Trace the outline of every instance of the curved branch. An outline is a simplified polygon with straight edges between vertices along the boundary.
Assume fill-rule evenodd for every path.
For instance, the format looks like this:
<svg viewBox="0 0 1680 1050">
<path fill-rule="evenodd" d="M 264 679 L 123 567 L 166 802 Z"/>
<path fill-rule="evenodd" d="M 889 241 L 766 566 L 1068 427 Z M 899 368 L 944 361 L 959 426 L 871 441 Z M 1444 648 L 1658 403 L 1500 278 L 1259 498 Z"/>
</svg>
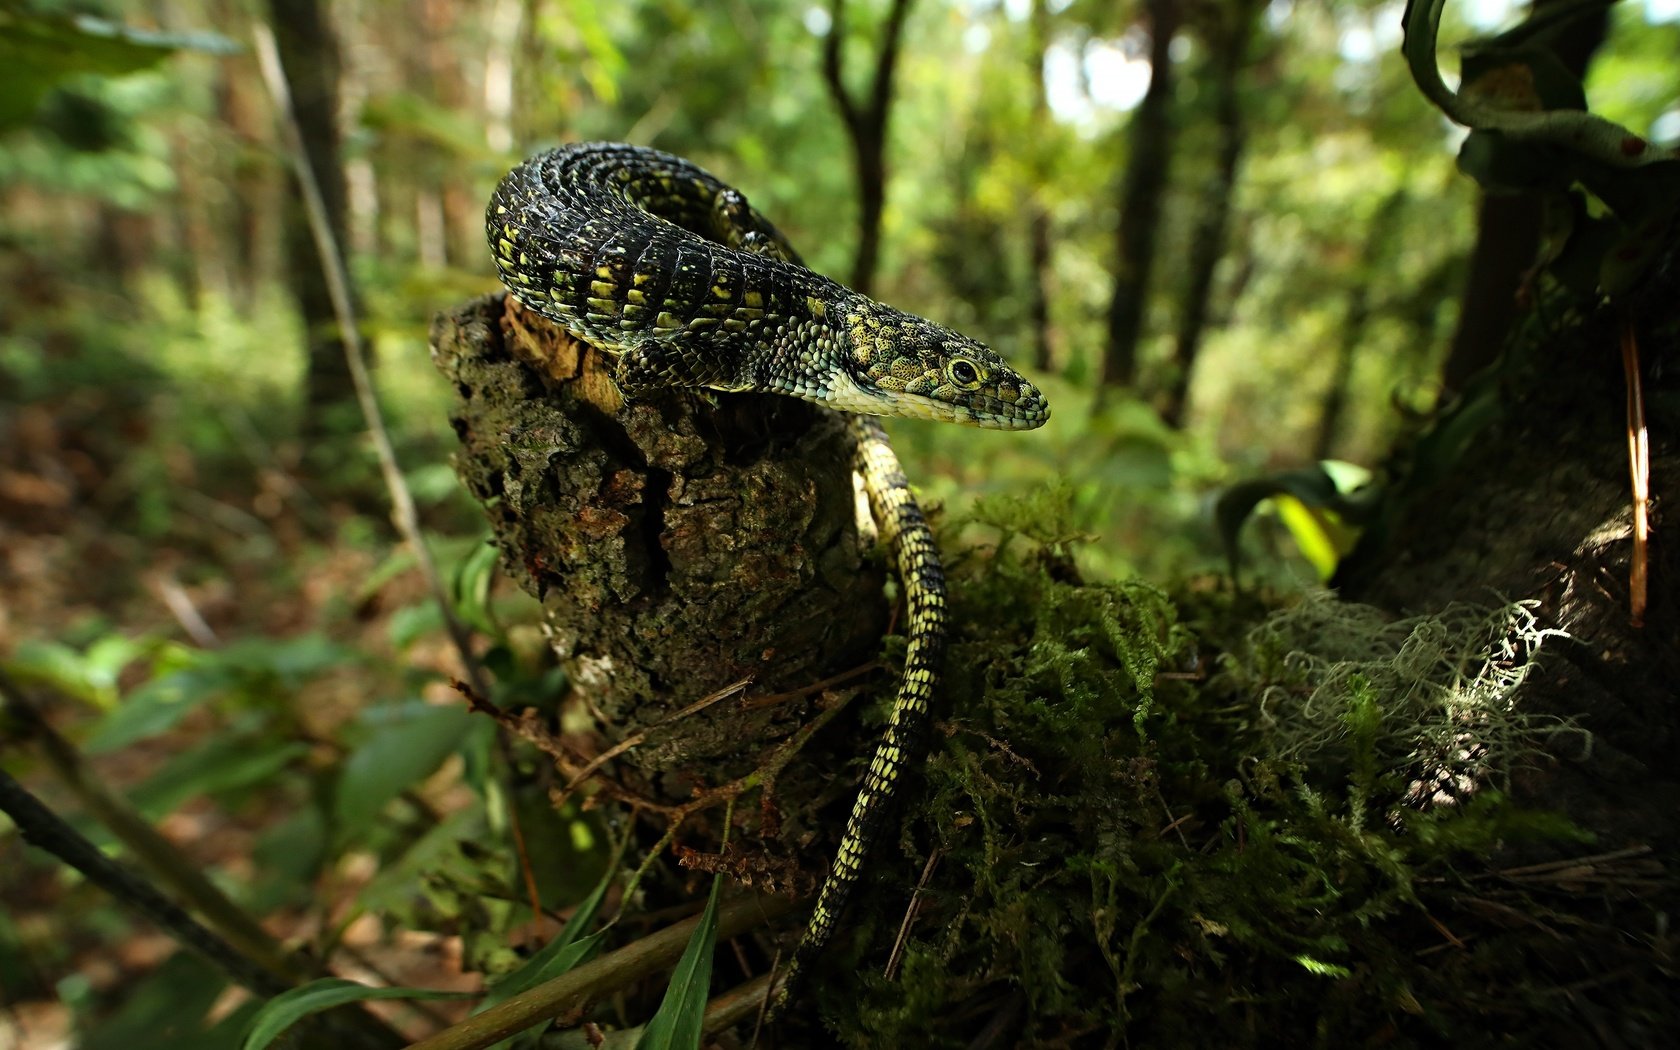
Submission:
<svg viewBox="0 0 1680 1050">
<path fill-rule="evenodd" d="M 104 891 L 170 934 L 176 941 L 198 953 L 236 983 L 259 995 L 272 996 L 291 988 L 289 983 L 274 975 L 199 922 L 142 878 L 107 856 L 2 769 L 0 770 L 0 811 L 10 818 L 26 841 L 58 858 Z"/>
<path fill-rule="evenodd" d="M 1446 0 L 1409 0 L 1403 19 L 1403 53 L 1417 86 L 1449 119 L 1473 130 L 1497 132 L 1516 140 L 1559 147 L 1609 168 L 1635 169 L 1661 163 L 1674 163 L 1680 156 L 1673 151 L 1655 147 L 1647 139 L 1615 123 L 1581 110 L 1518 111 L 1489 105 L 1464 92 L 1452 91 L 1442 78 L 1437 61 L 1439 25 Z"/>
</svg>

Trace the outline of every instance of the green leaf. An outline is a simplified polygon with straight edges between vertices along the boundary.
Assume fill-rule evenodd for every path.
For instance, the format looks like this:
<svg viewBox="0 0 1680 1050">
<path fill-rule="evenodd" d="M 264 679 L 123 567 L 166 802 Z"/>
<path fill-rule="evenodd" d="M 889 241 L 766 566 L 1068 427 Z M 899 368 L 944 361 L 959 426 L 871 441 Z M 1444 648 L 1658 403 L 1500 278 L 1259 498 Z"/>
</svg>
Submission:
<svg viewBox="0 0 1680 1050">
<path fill-rule="evenodd" d="M 240 675 L 232 668 L 209 663 L 172 672 L 145 683 L 133 691 L 107 716 L 98 723 L 84 746 L 91 753 L 110 752 L 170 729 L 189 713 L 215 696 L 233 690 L 239 683 Z"/>
<path fill-rule="evenodd" d="M 21 9 L 9 4 L 0 8 L 0 132 L 29 123 L 45 95 L 62 81 L 80 75 L 121 76 L 149 68 L 177 50 L 186 48 L 227 54 L 239 49 L 230 39 L 211 33 L 174 34 L 134 29 L 101 18 Z"/>
<path fill-rule="evenodd" d="M 463 993 L 399 987 L 374 988 L 339 978 L 323 978 L 281 994 L 269 1001 L 253 1019 L 242 1045 L 243 1050 L 263 1050 L 270 1045 L 291 1026 L 307 1016 L 348 1003 L 371 1000 L 406 999 L 434 1000 L 463 998 L 471 993 Z"/>
<path fill-rule="evenodd" d="M 446 461 L 421 465 L 406 472 L 405 479 L 415 499 L 424 503 L 434 503 L 441 502 L 461 490 L 461 484 L 451 463 Z M 482 133 L 478 132 L 477 140 L 482 143 Z"/>
<path fill-rule="evenodd" d="M 455 607 L 460 619 L 475 630 L 490 637 L 500 637 L 503 633 L 489 607 L 491 588 L 499 563 L 500 550 L 492 543 L 487 541 L 475 547 L 456 567 L 451 581 Z"/>
<path fill-rule="evenodd" d="M 1295 961 L 1311 973 L 1320 976 L 1336 978 L 1347 978 L 1351 976 L 1351 970 L 1345 966 L 1316 959 L 1303 954 L 1295 956 Z"/>
<path fill-rule="evenodd" d="M 130 794 L 130 801 L 147 819 L 154 820 L 167 814 L 192 797 L 217 794 L 266 781 L 309 751 L 309 744 L 258 732 L 220 734 L 205 744 L 177 756 Z"/>
<path fill-rule="evenodd" d="M 356 592 L 356 603 L 360 604 L 369 600 L 375 595 L 388 583 L 399 576 L 414 569 L 417 561 L 412 551 L 405 546 L 395 548 L 369 573 L 363 578 Z"/>
<path fill-rule="evenodd" d="M 1333 575 L 1341 554 L 1352 547 L 1349 538 L 1352 531 L 1340 525 L 1333 516 L 1306 504 L 1290 494 L 1280 493 L 1272 498 L 1280 520 L 1288 530 L 1300 552 L 1313 567 L 1320 580 L 1327 581 Z"/>
<path fill-rule="evenodd" d="M 334 813 L 339 842 L 359 834 L 372 825 L 386 804 L 432 772 L 460 745 L 475 719 L 464 707 L 431 705 L 417 701 L 364 713 L 363 720 L 373 730 L 368 740 L 352 752 L 344 765 L 336 791 Z"/>
<path fill-rule="evenodd" d="M 391 644 L 399 650 L 406 649 L 422 636 L 442 630 L 444 621 L 437 602 L 427 600 L 399 608 L 390 617 L 388 630 Z"/>
<path fill-rule="evenodd" d="M 179 951 L 146 977 L 124 991 L 115 1010 L 100 1011 L 98 1023 L 87 1023 L 77 1034 L 73 1044 L 85 1050 L 167 1050 L 178 1047 L 184 1050 L 208 1050 L 205 1019 L 225 989 L 225 979 L 215 968 L 192 953 Z"/>
<path fill-rule="evenodd" d="M 253 674 L 273 675 L 287 685 L 297 685 L 308 679 L 357 659 L 356 650 L 332 640 L 318 631 L 293 637 L 277 639 L 263 637 L 240 639 L 208 654 L 213 662 Z"/>
<path fill-rule="evenodd" d="M 320 803 L 313 799 L 281 822 L 270 827 L 257 839 L 251 854 L 258 877 L 244 900 L 252 911 L 261 914 L 286 906 L 302 903 L 311 899 L 325 858 L 328 843 L 327 818 Z"/>
<path fill-rule="evenodd" d="M 117 684 L 120 673 L 130 664 L 159 649 L 160 641 L 150 637 L 131 638 L 114 633 L 101 636 L 83 651 L 56 641 L 30 639 L 20 642 L 14 652 L 0 666 L 21 680 L 43 682 L 62 692 L 103 710 L 112 709 L 120 699 Z"/>
<path fill-rule="evenodd" d="M 559 935 L 514 970 L 497 982 L 473 1012 L 478 1013 L 543 982 L 563 974 L 592 956 L 605 934 L 604 929 L 586 937 L 579 936 L 593 921 L 606 894 L 614 882 L 613 873 L 609 871 L 584 901 L 579 904 Z M 505 1041 L 496 1046 L 506 1046 Z"/>
<path fill-rule="evenodd" d="M 714 880 L 706 907 L 682 957 L 678 963 L 659 1009 L 646 1026 L 636 1050 L 698 1050 L 702 1043 L 704 1011 L 709 997 L 711 970 L 716 938 L 718 905 L 723 879 L 719 874 Z"/>
<path fill-rule="evenodd" d="M 1351 545 L 1352 533 L 1342 525 L 1360 526 L 1367 522 L 1377 503 L 1378 490 L 1367 483 L 1369 474 L 1349 464 L 1326 461 L 1311 467 L 1289 470 L 1235 484 L 1222 493 L 1215 505 L 1215 522 L 1224 545 L 1232 575 L 1236 576 L 1240 561 L 1240 531 L 1259 503 L 1282 496 L 1293 497 L 1294 507 L 1278 504 L 1284 520 L 1301 549 L 1327 579 L 1334 560 Z"/>
<path fill-rule="evenodd" d="M 91 752 L 111 751 L 172 728 L 186 715 L 209 700 L 226 695 L 269 700 L 276 690 L 291 690 L 323 672 L 357 658 L 354 651 L 317 633 L 284 639 L 254 638 L 237 640 L 218 650 L 199 650 L 177 645 L 163 647 L 155 663 L 155 677 L 130 692 L 95 728 L 84 746 Z"/>
<path fill-rule="evenodd" d="M 483 861 L 475 855 L 470 859 L 463 855 L 463 845 L 482 841 L 488 833 L 481 807 L 469 807 L 447 815 L 441 823 L 427 830 L 395 859 L 387 859 L 377 873 L 356 895 L 354 914 L 371 911 L 399 919 L 415 908 L 416 886 L 426 879 L 457 884 L 475 883 L 481 877 Z"/>
<path fill-rule="evenodd" d="M 103 636 L 88 646 L 82 655 L 82 672 L 88 685 L 102 697 L 108 697 L 113 703 L 118 694 L 117 687 L 119 675 L 129 664 L 155 650 L 160 643 L 154 638 L 131 638 L 114 633 Z"/>
</svg>

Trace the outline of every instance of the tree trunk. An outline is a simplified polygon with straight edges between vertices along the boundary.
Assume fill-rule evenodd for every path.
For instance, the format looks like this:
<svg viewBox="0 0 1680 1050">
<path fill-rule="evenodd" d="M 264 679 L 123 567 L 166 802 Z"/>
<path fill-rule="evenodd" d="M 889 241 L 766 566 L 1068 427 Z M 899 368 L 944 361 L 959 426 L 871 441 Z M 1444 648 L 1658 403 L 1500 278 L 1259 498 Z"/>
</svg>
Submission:
<svg viewBox="0 0 1680 1050">
<path fill-rule="evenodd" d="M 1114 289 L 1108 312 L 1107 335 L 1100 378 L 1104 387 L 1130 386 L 1136 380 L 1139 348 L 1156 245 L 1163 195 L 1170 166 L 1173 140 L 1171 105 L 1176 86 L 1170 48 L 1182 18 L 1177 0 L 1145 0 L 1151 36 L 1149 86 L 1129 125 L 1127 165 L 1121 188 Z"/>
<path fill-rule="evenodd" d="M 1531 193 L 1505 194 L 1484 192 L 1477 210 L 1477 235 L 1464 288 L 1459 318 L 1442 371 L 1442 400 L 1463 390 L 1469 378 L 1492 362 L 1503 350 L 1519 307 L 1517 301 L 1526 273 L 1534 263 L 1540 239 L 1541 209 L 1538 198 Z M 1592 56 L 1604 38 L 1608 15 L 1608 4 L 1596 10 L 1587 10 L 1567 24 L 1568 31 L 1540 41 L 1551 50 L 1573 76 L 1582 80 Z M 1532 17 L 1539 17 L 1550 7 L 1576 0 L 1533 0 Z"/>
<path fill-rule="evenodd" d="M 845 124 L 852 148 L 859 193 L 859 234 L 850 287 L 868 295 L 873 285 L 879 261 L 881 220 L 884 208 L 886 177 L 885 153 L 895 70 L 911 0 L 894 0 L 876 54 L 876 61 L 866 98 L 860 102 L 845 85 L 843 56 L 845 0 L 830 0 L 831 24 L 823 47 L 823 74 L 830 94 Z"/>
<path fill-rule="evenodd" d="M 279 163 L 235 163 L 223 169 L 231 182 L 228 214 L 220 239 L 222 255 L 233 263 L 230 283 L 235 301 L 243 312 L 253 309 L 263 288 L 282 280 L 282 235 L 279 217 L 289 198 Z M 217 115 L 244 148 L 255 154 L 271 135 L 272 120 L 267 99 L 262 96 L 260 77 L 247 65 L 231 59 L 217 64 L 215 86 Z"/>
<path fill-rule="evenodd" d="M 1342 427 L 1356 355 L 1364 338 L 1370 317 L 1371 291 L 1381 258 L 1407 198 L 1404 188 L 1393 192 L 1380 203 L 1369 225 L 1360 263 L 1346 301 L 1337 349 L 1313 447 L 1313 458 L 1319 460 L 1329 458 Z"/>
<path fill-rule="evenodd" d="M 1232 199 L 1246 137 L 1241 110 L 1239 80 L 1260 5 L 1257 0 L 1233 0 L 1229 9 L 1215 8 L 1216 21 L 1210 36 L 1215 97 L 1214 114 L 1217 130 L 1214 168 L 1190 239 L 1187 286 L 1173 353 L 1172 368 L 1162 406 L 1162 419 L 1174 428 L 1183 426 L 1194 368 L 1209 321 L 1209 306 L 1216 269 L 1225 252 Z"/>
<path fill-rule="evenodd" d="M 322 195 L 332 231 L 341 250 L 346 241 L 346 186 L 341 156 L 337 114 L 339 94 L 339 64 L 337 44 L 320 0 L 268 0 L 270 15 L 307 158 Z M 290 283 L 306 328 L 307 363 L 301 432 L 308 448 L 333 443 L 354 427 L 354 389 L 318 250 L 313 241 L 301 191 L 293 178 L 287 206 L 286 245 Z"/>
<path fill-rule="evenodd" d="M 1040 374 L 1053 372 L 1053 349 L 1050 335 L 1049 296 L 1051 257 L 1051 219 L 1044 197 L 1044 185 L 1048 180 L 1049 166 L 1045 161 L 1043 145 L 1035 143 L 1027 148 L 1034 150 L 1033 183 L 1028 204 L 1029 254 L 1028 317 L 1034 349 L 1034 366 Z M 1046 0 L 1033 0 L 1030 16 L 1031 38 L 1031 72 L 1033 88 L 1033 119 L 1035 126 L 1049 127 L 1051 119 L 1048 103 L 1045 66 L 1050 34 L 1050 15 Z"/>
<path fill-rule="evenodd" d="M 685 707 L 745 678 L 758 696 L 808 684 L 869 659 L 886 623 L 881 571 L 864 559 L 872 541 L 860 539 L 852 479 L 850 437 L 842 416 L 787 397 L 719 394 L 715 402 L 684 392 L 623 405 L 601 356 L 505 296 L 493 296 L 438 317 L 432 332 L 433 360 L 459 394 L 450 418 L 463 445 L 455 465 L 465 485 L 484 504 L 508 573 L 543 605 L 551 646 L 609 743 L 654 727 L 657 734 L 618 760 L 648 777 L 653 791 L 672 802 L 690 799 L 694 788 L 748 772 L 767 743 L 787 737 L 808 709 L 803 703 L 752 706 L 735 697 L 690 714 Z"/>
<path fill-rule="evenodd" d="M 883 142 L 880 131 L 870 131 L 854 139 L 855 166 L 859 195 L 859 235 L 850 282 L 852 288 L 864 294 L 871 294 L 879 263 L 881 218 L 884 208 L 886 172 Z"/>
</svg>

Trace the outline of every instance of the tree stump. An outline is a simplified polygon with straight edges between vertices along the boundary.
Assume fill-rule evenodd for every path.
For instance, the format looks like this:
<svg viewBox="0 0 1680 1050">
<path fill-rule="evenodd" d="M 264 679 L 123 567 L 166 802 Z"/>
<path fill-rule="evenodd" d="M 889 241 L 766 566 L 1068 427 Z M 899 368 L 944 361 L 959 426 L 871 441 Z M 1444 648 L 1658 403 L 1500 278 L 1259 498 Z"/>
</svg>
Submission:
<svg viewBox="0 0 1680 1050">
<path fill-rule="evenodd" d="M 432 328 L 432 359 L 457 392 L 450 419 L 461 443 L 455 469 L 488 516 L 507 572 L 542 604 L 549 641 L 585 708 L 608 743 L 657 725 L 658 730 L 621 760 L 644 775 L 656 794 L 686 800 L 696 787 L 748 772 L 768 742 L 785 736 L 803 720 L 807 705 L 794 702 L 755 708 L 732 698 L 676 719 L 684 708 L 746 677 L 757 694 L 797 688 L 868 659 L 887 622 L 881 568 L 866 558 L 873 539 L 861 536 L 852 476 L 852 444 L 843 416 L 784 396 L 677 393 L 625 404 L 609 378 L 611 360 L 499 293 L 438 316 Z"/>
</svg>

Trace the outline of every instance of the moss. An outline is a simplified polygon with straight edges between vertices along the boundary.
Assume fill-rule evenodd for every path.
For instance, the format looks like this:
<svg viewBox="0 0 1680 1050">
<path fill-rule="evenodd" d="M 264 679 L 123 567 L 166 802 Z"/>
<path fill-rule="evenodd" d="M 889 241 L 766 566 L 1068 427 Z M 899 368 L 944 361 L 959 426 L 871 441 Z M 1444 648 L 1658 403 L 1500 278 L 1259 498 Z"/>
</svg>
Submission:
<svg viewBox="0 0 1680 1050">
<path fill-rule="evenodd" d="M 969 545 L 952 566 L 953 638 L 945 683 L 953 705 L 927 769 L 923 801 L 904 816 L 898 850 L 882 847 L 880 869 L 902 886 L 938 851 L 896 980 L 865 976 L 861 996 L 835 982 L 822 1014 L 846 1045 L 1053 1045 L 1241 1046 L 1296 1041 L 1331 1047 L 1383 1038 L 1401 1045 L 1450 1035 L 1473 1042 L 1489 1003 L 1466 992 L 1507 988 L 1527 959 L 1526 946 L 1488 954 L 1448 928 L 1469 921 L 1454 896 L 1500 845 L 1520 838 L 1570 842 L 1586 836 L 1561 819 L 1516 808 L 1497 787 L 1516 765 L 1538 760 L 1558 725 L 1520 716 L 1514 697 L 1546 636 L 1523 608 L 1451 608 L 1438 616 L 1391 623 L 1372 611 L 1322 598 L 1260 614 L 1251 598 L 1191 585 L 1175 598 L 1139 582 L 1087 583 L 1076 576 L 1066 494 L 1050 490 L 1028 499 L 988 502 L 964 525 Z M 853 957 L 828 960 L 837 972 L 880 972 L 862 953 L 890 942 L 907 900 L 882 888 L 859 907 Z M 1482 937 L 1510 943 L 1511 930 L 1486 930 Z M 1210 639 L 1231 639 L 1223 652 L 1209 651 Z"/>
</svg>

